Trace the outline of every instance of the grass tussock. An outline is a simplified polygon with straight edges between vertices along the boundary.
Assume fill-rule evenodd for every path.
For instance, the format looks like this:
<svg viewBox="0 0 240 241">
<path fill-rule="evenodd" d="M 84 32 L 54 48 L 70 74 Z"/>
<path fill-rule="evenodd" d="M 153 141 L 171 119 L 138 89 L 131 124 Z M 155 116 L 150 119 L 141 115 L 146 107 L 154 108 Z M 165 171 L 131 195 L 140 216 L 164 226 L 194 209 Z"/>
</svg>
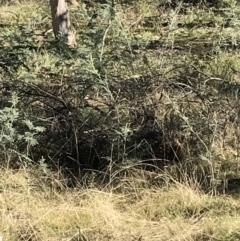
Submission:
<svg viewBox="0 0 240 241">
<path fill-rule="evenodd" d="M 239 200 L 229 196 L 214 196 L 207 194 L 193 187 L 175 182 L 164 188 L 140 188 L 136 179 L 126 182 L 118 190 L 111 188 L 101 190 L 94 188 L 70 189 L 66 188 L 59 193 L 52 185 L 48 186 L 45 181 L 40 182 L 37 176 L 39 174 L 22 170 L 17 171 L 1 170 L 1 186 L 0 203 L 1 217 L 0 232 L 5 240 L 77 240 L 142 240 L 178 240 L 234 240 L 239 234 Z"/>
</svg>

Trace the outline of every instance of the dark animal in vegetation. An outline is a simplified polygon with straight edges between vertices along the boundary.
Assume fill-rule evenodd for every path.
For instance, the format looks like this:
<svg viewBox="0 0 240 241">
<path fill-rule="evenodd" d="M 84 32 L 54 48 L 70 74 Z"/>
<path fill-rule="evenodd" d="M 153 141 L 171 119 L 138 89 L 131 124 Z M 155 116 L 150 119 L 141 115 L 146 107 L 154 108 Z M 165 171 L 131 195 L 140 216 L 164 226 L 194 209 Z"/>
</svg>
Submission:
<svg viewBox="0 0 240 241">
<path fill-rule="evenodd" d="M 68 154 L 70 155 L 65 155 L 61 160 L 60 166 L 61 165 L 62 165 L 68 169 L 73 175 L 79 175 L 82 171 L 97 170 L 102 170 L 107 164 L 106 158 L 109 154 L 110 146 L 109 138 L 105 135 L 97 135 L 99 136 L 93 136 L 88 138 L 90 139 L 85 139 L 79 142 L 77 146 L 72 148 L 74 149 Z"/>
<path fill-rule="evenodd" d="M 225 192 L 235 194 L 233 193 L 238 194 L 240 193 L 240 178 L 229 178 L 231 179 L 227 179 L 222 183 L 223 185 L 224 190 L 225 188 Z"/>
<path fill-rule="evenodd" d="M 174 139 L 166 136 L 161 130 L 151 130 L 146 132 L 140 133 L 136 139 L 135 144 L 135 153 L 136 157 L 142 160 L 142 164 L 146 169 L 151 170 L 155 167 L 161 168 L 167 165 L 172 165 L 181 162 L 184 158 L 184 154 L 183 149 L 180 143 Z"/>
<path fill-rule="evenodd" d="M 130 141 L 126 143 L 127 153 L 127 158 L 140 160 L 139 164 L 136 165 L 140 168 L 143 168 L 150 171 L 153 171 L 157 168 L 162 168 L 167 165 L 172 165 L 180 162 L 183 160 L 184 156 L 183 150 L 180 144 L 176 141 L 166 137 L 161 130 L 156 130 L 146 131 L 146 130 L 135 134 Z M 93 170 L 101 171 L 106 170 L 109 163 L 107 160 L 111 153 L 113 141 L 106 135 L 102 134 L 98 134 L 85 139 L 79 142 L 77 147 L 72 150 L 70 154 L 65 156 L 62 160 L 61 165 L 64 165 L 72 174 L 77 175 L 81 173 L 82 171 Z M 119 163 L 122 159 L 118 160 L 117 155 L 122 150 L 118 149 L 112 152 L 112 159 Z"/>
</svg>

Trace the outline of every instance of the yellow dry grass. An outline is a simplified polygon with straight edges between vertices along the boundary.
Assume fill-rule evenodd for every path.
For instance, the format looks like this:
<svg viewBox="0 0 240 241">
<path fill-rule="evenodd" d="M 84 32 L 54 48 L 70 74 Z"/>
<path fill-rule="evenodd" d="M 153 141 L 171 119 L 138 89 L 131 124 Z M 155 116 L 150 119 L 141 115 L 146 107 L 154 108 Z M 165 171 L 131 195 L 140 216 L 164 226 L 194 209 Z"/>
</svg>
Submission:
<svg viewBox="0 0 240 241">
<path fill-rule="evenodd" d="M 7 170 L 1 170 L 0 203 L 1 220 L 0 225 L 0 234 L 4 241 L 25 240 L 119 240 L 154 240 L 158 241 L 165 240 L 228 240 L 232 237 L 237 237 L 240 232 L 240 217 L 239 212 L 240 201 L 232 197 L 224 196 L 215 197 L 204 193 L 188 185 L 179 184 L 175 182 L 167 187 L 157 188 L 141 188 L 137 179 L 130 179 L 126 183 L 126 178 L 118 181 L 121 186 L 117 192 L 110 188 L 104 191 L 99 188 L 78 188 L 71 190 L 66 188 L 58 191 L 49 184 L 41 179 L 41 173 L 24 170 L 13 171 Z"/>
<path fill-rule="evenodd" d="M 21 21 L 21 18 L 28 18 L 25 20 L 29 21 L 31 20 L 27 17 L 33 16 L 38 12 L 43 10 L 43 5 L 45 8 L 45 1 L 40 1 L 28 0 L 30 1 L 25 1 L 21 2 L 17 1 L 15 2 L 11 2 L 11 4 L 7 4 L 3 5 L 0 7 L 1 11 L 1 16 L 0 14 L 1 19 L 5 20 L 6 21 L 19 21 L 19 18 Z M 49 10 L 49 16 L 50 14 L 50 8 Z"/>
</svg>

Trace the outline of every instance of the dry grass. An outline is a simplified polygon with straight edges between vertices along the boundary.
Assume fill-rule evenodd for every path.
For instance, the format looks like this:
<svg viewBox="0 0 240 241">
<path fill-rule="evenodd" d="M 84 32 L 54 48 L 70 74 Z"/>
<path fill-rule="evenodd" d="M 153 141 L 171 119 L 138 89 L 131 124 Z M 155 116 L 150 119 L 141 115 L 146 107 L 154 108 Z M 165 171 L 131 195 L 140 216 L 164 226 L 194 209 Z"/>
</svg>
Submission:
<svg viewBox="0 0 240 241">
<path fill-rule="evenodd" d="M 3 19 L 6 21 L 12 21 L 12 22 L 16 21 L 21 22 L 23 21 L 25 24 L 29 22 L 30 24 L 31 20 L 30 17 L 34 18 L 39 14 L 43 14 L 43 10 L 44 10 L 42 6 L 46 7 L 45 6 L 44 1 L 37 1 L 29 0 L 31 1 L 26 1 L 21 3 L 17 2 L 7 5 L 5 5 L 1 6 L 1 20 Z M 49 14 L 50 16 L 50 11 Z M 25 22 L 24 20 L 25 18 Z"/>
<path fill-rule="evenodd" d="M 66 188 L 60 192 L 55 189 L 39 178 L 41 173 L 23 170 L 14 171 L 6 170 L 1 170 L 1 182 L 0 205 L 1 214 L 0 233 L 4 240 L 50 240 L 155 240 L 159 241 L 164 240 L 232 240 L 240 234 L 239 200 L 226 196 L 216 197 L 206 194 L 188 185 L 174 183 L 164 188 L 139 188 L 139 184 L 137 179 L 118 181 L 121 186 L 117 192 L 110 188 L 106 191 L 91 188 L 70 190 Z M 145 180 L 143 175 L 141 181 Z"/>
</svg>

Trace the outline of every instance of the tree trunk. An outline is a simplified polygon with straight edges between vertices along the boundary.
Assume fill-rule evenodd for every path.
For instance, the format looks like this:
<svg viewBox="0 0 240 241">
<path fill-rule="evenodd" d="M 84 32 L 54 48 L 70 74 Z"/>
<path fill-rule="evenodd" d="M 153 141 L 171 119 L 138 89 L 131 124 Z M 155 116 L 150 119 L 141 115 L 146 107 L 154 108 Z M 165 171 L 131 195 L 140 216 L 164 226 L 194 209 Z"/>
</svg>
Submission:
<svg viewBox="0 0 240 241">
<path fill-rule="evenodd" d="M 75 38 L 75 34 L 71 27 L 70 19 L 68 9 L 65 0 L 50 0 L 51 10 L 52 18 L 53 30 L 56 37 L 60 35 L 62 35 L 66 37 L 67 39 L 67 44 L 71 46 L 74 46 L 76 43 Z"/>
</svg>

